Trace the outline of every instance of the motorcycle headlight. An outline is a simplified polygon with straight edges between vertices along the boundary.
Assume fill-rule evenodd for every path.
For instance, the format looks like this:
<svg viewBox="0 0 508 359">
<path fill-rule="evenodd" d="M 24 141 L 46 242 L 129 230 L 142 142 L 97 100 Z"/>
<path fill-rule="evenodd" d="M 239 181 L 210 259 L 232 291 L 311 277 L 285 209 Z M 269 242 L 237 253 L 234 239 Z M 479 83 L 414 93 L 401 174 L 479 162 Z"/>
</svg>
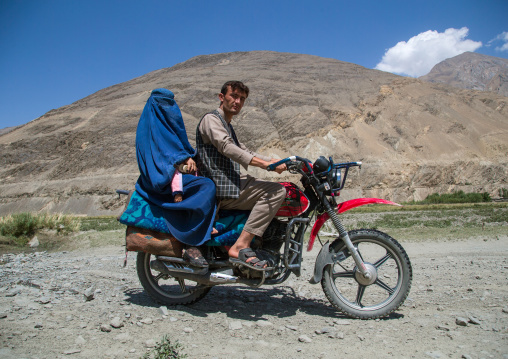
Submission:
<svg viewBox="0 0 508 359">
<path fill-rule="evenodd" d="M 331 189 L 332 191 L 340 188 L 341 184 L 341 170 L 337 168 L 336 168 L 329 172 L 328 176 L 328 181 L 331 187 Z"/>
</svg>

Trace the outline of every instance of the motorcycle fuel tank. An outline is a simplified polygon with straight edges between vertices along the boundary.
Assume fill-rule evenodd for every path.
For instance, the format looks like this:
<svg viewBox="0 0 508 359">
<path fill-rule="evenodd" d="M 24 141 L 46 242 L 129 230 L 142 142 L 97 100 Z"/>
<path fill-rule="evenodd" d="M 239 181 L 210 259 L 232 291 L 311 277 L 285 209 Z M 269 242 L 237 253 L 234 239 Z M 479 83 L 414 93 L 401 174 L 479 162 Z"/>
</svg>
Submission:
<svg viewBox="0 0 508 359">
<path fill-rule="evenodd" d="M 299 215 L 305 212 L 309 208 L 310 202 L 303 192 L 294 184 L 290 182 L 280 182 L 285 187 L 286 191 L 286 196 L 281 206 L 276 214 L 276 217 L 294 217 Z"/>
</svg>

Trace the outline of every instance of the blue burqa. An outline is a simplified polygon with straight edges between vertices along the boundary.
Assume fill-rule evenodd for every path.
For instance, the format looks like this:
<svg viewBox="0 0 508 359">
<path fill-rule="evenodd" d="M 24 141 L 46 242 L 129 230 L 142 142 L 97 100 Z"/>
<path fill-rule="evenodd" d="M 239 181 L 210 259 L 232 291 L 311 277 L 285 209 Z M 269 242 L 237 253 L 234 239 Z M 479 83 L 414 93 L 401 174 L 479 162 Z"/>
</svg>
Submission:
<svg viewBox="0 0 508 359">
<path fill-rule="evenodd" d="M 139 121 L 136 134 L 136 153 L 140 175 L 136 185 L 136 190 L 150 205 L 156 206 L 157 213 L 161 210 L 164 218 L 172 235 L 183 243 L 191 245 L 200 245 L 211 238 L 216 207 L 215 194 L 215 185 L 211 179 L 183 174 L 183 200 L 177 203 L 173 201 L 171 185 L 176 166 L 190 157 L 194 157 L 196 152 L 189 143 L 180 110 L 174 99 L 174 94 L 169 90 L 160 88 L 153 90 L 144 108 Z"/>
</svg>

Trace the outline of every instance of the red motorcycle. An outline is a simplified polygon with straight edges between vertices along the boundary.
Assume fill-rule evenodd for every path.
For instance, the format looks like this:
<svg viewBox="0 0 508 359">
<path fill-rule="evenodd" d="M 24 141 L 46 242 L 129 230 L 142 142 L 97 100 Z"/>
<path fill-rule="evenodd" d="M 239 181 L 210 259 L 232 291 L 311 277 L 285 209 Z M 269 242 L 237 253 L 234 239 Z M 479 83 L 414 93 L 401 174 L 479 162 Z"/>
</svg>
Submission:
<svg viewBox="0 0 508 359">
<path fill-rule="evenodd" d="M 306 250 L 311 250 L 324 223 L 330 221 L 338 236 L 332 241 L 324 243 L 316 259 L 313 276 L 309 279 L 312 284 L 320 283 L 328 300 L 341 312 L 352 318 L 371 319 L 385 317 L 400 307 L 408 296 L 412 280 L 412 269 L 409 257 L 397 241 L 385 233 L 372 229 L 362 229 L 347 231 L 340 220 L 340 213 L 359 206 L 375 203 L 399 205 L 386 200 L 374 198 L 361 198 L 338 203 L 337 198 L 346 181 L 349 170 L 353 167 L 361 167 L 362 162 L 333 163 L 332 158 L 319 157 L 313 164 L 308 159 L 292 156 L 269 166 L 268 170 L 272 171 L 280 164 L 285 163 L 289 172 L 301 175 L 302 190 L 292 183 L 283 183 L 287 191 L 286 200 L 262 237 L 256 237 L 251 245 L 260 259 L 268 261 L 270 269 L 265 271 L 255 271 L 241 265 L 230 263 L 228 259 L 228 247 L 214 240 L 204 245 L 202 252 L 209 264 L 207 269 L 193 267 L 181 258 L 155 255 L 144 252 L 137 253 L 137 274 L 144 289 L 156 301 L 165 305 L 191 304 L 203 298 L 213 286 L 239 283 L 253 287 L 283 283 L 291 274 L 300 276 L 305 237 L 308 227 L 313 223 Z"/>
</svg>

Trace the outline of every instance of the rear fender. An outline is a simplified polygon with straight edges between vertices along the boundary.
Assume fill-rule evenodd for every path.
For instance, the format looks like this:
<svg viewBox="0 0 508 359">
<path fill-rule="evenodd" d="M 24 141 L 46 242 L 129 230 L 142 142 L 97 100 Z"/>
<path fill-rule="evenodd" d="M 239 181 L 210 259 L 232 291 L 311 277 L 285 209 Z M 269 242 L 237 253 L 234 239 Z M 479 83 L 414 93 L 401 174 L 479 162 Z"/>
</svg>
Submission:
<svg viewBox="0 0 508 359">
<path fill-rule="evenodd" d="M 354 208 L 365 205 L 377 203 L 382 204 L 386 204 L 398 206 L 402 206 L 400 204 L 386 200 L 377 198 L 360 198 L 356 199 L 350 200 L 338 204 L 337 209 L 338 213 L 342 213 Z M 329 219 L 329 215 L 325 212 L 317 217 L 312 229 L 311 232 L 307 248 L 307 251 L 311 251 L 316 237 L 323 224 Z"/>
</svg>

